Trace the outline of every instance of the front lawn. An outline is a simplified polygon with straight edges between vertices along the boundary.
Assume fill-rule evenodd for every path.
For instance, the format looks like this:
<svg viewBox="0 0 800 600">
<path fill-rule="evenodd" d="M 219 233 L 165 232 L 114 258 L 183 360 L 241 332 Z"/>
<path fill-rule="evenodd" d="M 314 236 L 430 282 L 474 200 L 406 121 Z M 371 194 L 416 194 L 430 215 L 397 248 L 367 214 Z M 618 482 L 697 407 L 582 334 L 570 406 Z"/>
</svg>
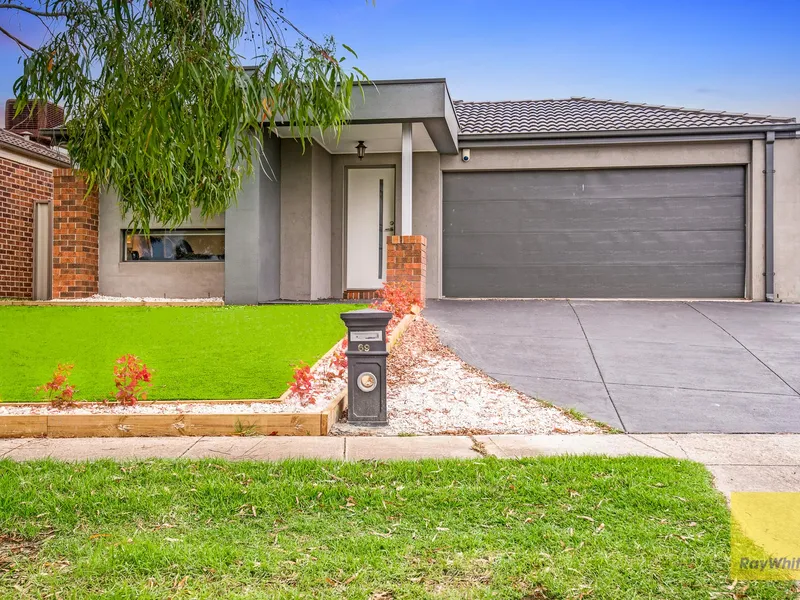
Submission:
<svg viewBox="0 0 800 600">
<path fill-rule="evenodd" d="M 58 363 L 75 364 L 70 382 L 77 387 L 76 400 L 103 400 L 114 390 L 112 371 L 115 359 L 126 353 L 137 354 L 155 372 L 149 399 L 243 399 L 276 398 L 284 392 L 292 375 L 292 365 L 301 361 L 311 364 L 346 333 L 339 313 L 360 307 L 353 305 L 272 305 L 257 307 L 241 306 L 219 307 L 52 307 L 0 306 L 0 399 L 7 401 L 30 401 L 36 399 L 35 388 L 49 380 Z"/>
<path fill-rule="evenodd" d="M 279 463 L 233 463 L 221 461 L 150 461 L 118 464 L 110 461 L 78 464 L 0 461 L 0 595 L 10 598 L 359 598 L 363 599 L 436 598 L 618 599 L 635 598 L 789 598 L 789 583 L 732 584 L 727 577 L 729 562 L 729 516 L 722 498 L 711 486 L 709 474 L 698 463 L 646 458 L 562 457 L 515 461 L 496 460 L 357 463 L 303 461 Z"/>
</svg>

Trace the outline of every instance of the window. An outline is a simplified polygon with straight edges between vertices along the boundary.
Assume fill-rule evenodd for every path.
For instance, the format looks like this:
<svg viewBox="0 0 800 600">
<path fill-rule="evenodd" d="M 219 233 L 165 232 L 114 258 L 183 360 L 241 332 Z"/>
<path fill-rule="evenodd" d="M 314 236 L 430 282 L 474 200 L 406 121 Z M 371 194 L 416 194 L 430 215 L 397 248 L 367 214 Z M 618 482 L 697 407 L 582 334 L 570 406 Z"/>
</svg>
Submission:
<svg viewBox="0 0 800 600">
<path fill-rule="evenodd" d="M 224 261 L 225 234 L 224 230 L 216 229 L 192 229 L 158 230 L 153 229 L 148 235 L 123 231 L 124 245 L 124 261 Z"/>
</svg>

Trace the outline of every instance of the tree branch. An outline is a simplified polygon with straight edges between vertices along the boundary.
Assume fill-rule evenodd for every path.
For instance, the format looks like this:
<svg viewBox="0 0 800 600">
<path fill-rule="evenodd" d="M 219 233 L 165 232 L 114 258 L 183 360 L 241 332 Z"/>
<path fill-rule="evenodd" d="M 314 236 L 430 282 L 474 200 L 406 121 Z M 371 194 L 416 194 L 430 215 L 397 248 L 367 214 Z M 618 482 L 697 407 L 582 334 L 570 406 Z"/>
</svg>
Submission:
<svg viewBox="0 0 800 600">
<path fill-rule="evenodd" d="M 59 18 L 68 17 L 67 13 L 40 11 L 31 8 L 23 5 L 11 3 L 7 3 L 0 3 L 0 9 L 5 9 L 18 10 L 38 17 L 53 18 Z"/>
<path fill-rule="evenodd" d="M 36 49 L 12 34 L 7 30 L 0 26 L 0 34 L 4 34 L 20 46 L 21 48 L 26 49 L 32 52 L 36 52 Z"/>
<path fill-rule="evenodd" d="M 262 15 L 267 22 L 266 15 L 267 12 L 272 13 L 273 17 L 279 20 L 292 29 L 300 36 L 308 42 L 313 48 L 320 49 L 321 45 L 304 32 L 283 14 L 269 3 L 258 0 L 255 0 L 254 4 L 262 13 Z"/>
</svg>

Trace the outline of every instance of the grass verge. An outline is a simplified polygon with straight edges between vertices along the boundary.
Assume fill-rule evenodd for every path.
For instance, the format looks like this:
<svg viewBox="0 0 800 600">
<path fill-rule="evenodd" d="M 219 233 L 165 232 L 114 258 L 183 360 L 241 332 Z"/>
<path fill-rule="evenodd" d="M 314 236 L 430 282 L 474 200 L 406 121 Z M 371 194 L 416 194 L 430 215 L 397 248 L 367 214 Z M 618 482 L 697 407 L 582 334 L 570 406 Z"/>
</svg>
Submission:
<svg viewBox="0 0 800 600">
<path fill-rule="evenodd" d="M 142 358 L 155 374 L 149 399 L 238 399 L 277 398 L 286 388 L 292 374 L 292 365 L 302 361 L 312 363 L 326 352 L 346 332 L 339 313 L 361 307 L 356 305 L 272 305 L 268 306 L 192 307 L 54 307 L 0 306 L 0 399 L 7 401 L 36 401 L 35 388 L 50 380 L 57 363 L 75 364 L 70 380 L 77 388 L 76 400 L 103 400 L 114 390 L 112 371 L 115 359 L 128 352 Z"/>
<path fill-rule="evenodd" d="M 49 462 L 14 463 L 0 461 L 0 538 L 19 544 L 38 544 L 37 550 L 6 554 L 0 561 L 0 595 L 11 598 L 371 598 L 524 598 L 528 599 L 713 598 L 792 598 L 789 583 L 734 584 L 728 580 L 729 516 L 722 497 L 712 488 L 707 470 L 689 461 L 643 458 L 562 457 L 514 461 L 497 460 L 360 463 L 301 461 L 278 463 L 233 463 L 221 461 L 151 461 L 120 464 L 109 461 L 74 464 Z"/>
</svg>

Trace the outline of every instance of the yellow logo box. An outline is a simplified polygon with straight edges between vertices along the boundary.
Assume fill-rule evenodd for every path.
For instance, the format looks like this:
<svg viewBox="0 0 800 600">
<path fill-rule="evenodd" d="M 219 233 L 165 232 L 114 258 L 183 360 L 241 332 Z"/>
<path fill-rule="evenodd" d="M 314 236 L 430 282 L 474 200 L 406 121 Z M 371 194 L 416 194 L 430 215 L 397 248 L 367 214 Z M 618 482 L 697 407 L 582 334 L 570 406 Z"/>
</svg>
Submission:
<svg viewBox="0 0 800 600">
<path fill-rule="evenodd" d="M 800 580 L 800 493 L 744 492 L 732 492 L 731 500 L 731 578 L 738 580 Z"/>
</svg>

